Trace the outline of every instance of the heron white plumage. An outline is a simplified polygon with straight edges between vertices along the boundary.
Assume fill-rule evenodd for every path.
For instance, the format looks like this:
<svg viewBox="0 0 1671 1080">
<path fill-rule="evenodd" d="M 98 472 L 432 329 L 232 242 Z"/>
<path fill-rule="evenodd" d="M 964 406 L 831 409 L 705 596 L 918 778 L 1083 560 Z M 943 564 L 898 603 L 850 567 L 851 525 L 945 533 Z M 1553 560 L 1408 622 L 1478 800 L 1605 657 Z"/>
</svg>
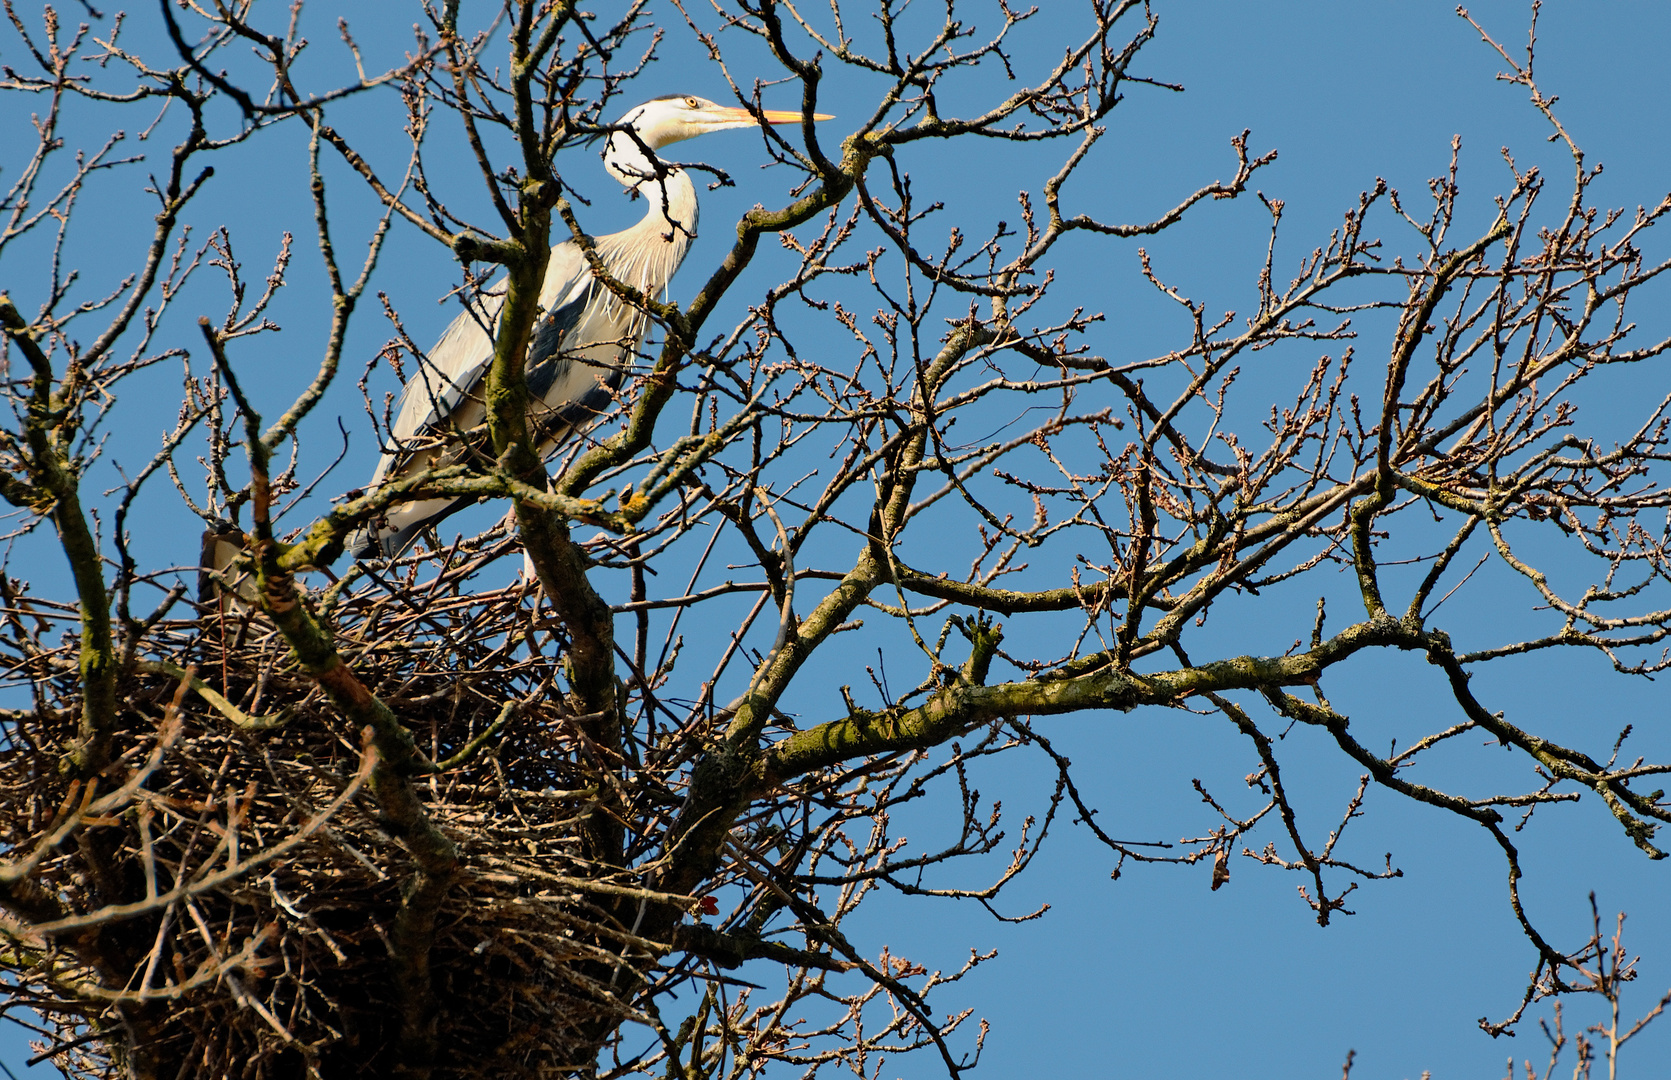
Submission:
<svg viewBox="0 0 1671 1080">
<path fill-rule="evenodd" d="M 569 436 L 587 426 L 608 407 L 649 326 L 646 313 L 624 302 L 599 281 L 577 244 L 570 239 L 552 247 L 525 367 L 531 402 L 529 421 L 542 457 L 551 457 Z M 647 101 L 626 113 L 618 123 L 632 130 L 609 134 L 603 158 L 608 172 L 647 201 L 645 217 L 630 229 L 596 238 L 596 253 L 610 276 L 649 297 L 662 294 L 696 236 L 698 209 L 695 185 L 685 171 L 661 161 L 654 152 L 675 142 L 713 131 L 802 121 L 799 112 L 763 111 L 758 114 L 687 95 L 671 95 Z M 387 444 L 369 486 L 373 488 L 438 464 L 461 459 L 468 451 L 468 440 L 458 437 L 485 424 L 483 393 L 505 286 L 489 289 L 449 326 L 405 389 Z M 468 497 L 420 500 L 396 506 L 349 539 L 348 548 L 356 558 L 399 555 L 427 527 L 474 500 Z"/>
</svg>

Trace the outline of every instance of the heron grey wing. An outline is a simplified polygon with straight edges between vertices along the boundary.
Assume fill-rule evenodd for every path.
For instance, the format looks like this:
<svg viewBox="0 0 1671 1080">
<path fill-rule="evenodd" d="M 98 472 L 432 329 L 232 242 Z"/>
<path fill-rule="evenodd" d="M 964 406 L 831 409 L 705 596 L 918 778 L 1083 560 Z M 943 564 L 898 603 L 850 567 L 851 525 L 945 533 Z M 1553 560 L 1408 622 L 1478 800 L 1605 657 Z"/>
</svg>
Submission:
<svg viewBox="0 0 1671 1080">
<path fill-rule="evenodd" d="M 474 309 L 463 312 L 449 326 L 421 366 L 422 378 L 408 381 L 390 434 L 397 443 L 415 438 L 426 429 L 450 417 L 466 398 L 475 392 L 485 375 L 493 354 L 494 338 L 507 287 L 503 281 L 484 291 Z M 577 296 L 596 284 L 582 253 L 572 241 L 552 247 L 539 299 L 542 309 L 550 313 L 536 327 L 531 356 L 540 355 L 537 341 L 542 323 L 555 319 L 560 326 L 566 320 L 558 313 L 572 305 Z M 565 322 L 570 327 L 578 315 L 578 309 Z"/>
<path fill-rule="evenodd" d="M 483 292 L 479 300 L 452 322 L 426 357 L 421 357 L 419 371 L 407 382 L 390 429 L 390 441 L 383 451 L 369 484 L 373 489 L 393 476 L 397 478 L 434 464 L 444 451 L 436 440 L 418 440 L 428 431 L 451 418 L 467 429 L 480 421 L 467 414 L 481 411 L 479 388 L 493 354 L 493 335 L 505 292 L 503 285 Z M 473 499 L 446 497 L 392 505 L 376 520 L 369 522 L 348 537 L 345 545 L 355 559 L 379 556 L 392 559 L 402 553 L 428 525 L 469 504 Z"/>
<path fill-rule="evenodd" d="M 570 433 L 593 423 L 610 407 L 648 323 L 645 314 L 615 299 L 601 283 L 592 281 L 576 323 L 557 341 L 555 354 L 542 355 L 538 373 L 531 364 L 528 385 L 537 405 L 529 417 L 538 432 L 546 453 L 552 452 Z"/>
<path fill-rule="evenodd" d="M 577 328 L 574 344 L 566 352 L 562 385 L 552 385 L 539 395 L 550 411 L 539 420 L 548 438 L 560 442 L 569 429 L 586 426 L 602 415 L 609 407 L 623 381 L 629 359 L 643 334 L 644 320 L 639 313 L 621 304 L 607 304 L 609 310 L 592 310 Z"/>
<path fill-rule="evenodd" d="M 371 486 L 445 460 L 449 451 L 447 441 L 421 438 L 443 423 L 462 431 L 481 425 L 486 412 L 480 389 L 492 359 L 495 332 L 505 293 L 503 283 L 483 293 L 474 307 L 454 320 L 422 363 L 419 374 L 408 382 L 390 432 L 392 440 L 380 459 Z M 543 351 L 556 359 L 587 306 L 587 295 L 597 284 L 585 260 L 571 242 L 553 247 L 541 293 L 541 308 L 547 313 L 536 326 L 530 348 L 529 375 L 549 383 L 551 376 L 536 369 Z M 377 552 L 388 558 L 398 555 L 427 526 L 475 500 L 443 497 L 401 504 L 386 511 L 380 519 L 357 532 L 349 544 L 357 559 Z"/>
<path fill-rule="evenodd" d="M 529 353 L 527 380 L 534 407 L 529 415 L 547 454 L 573 429 L 592 422 L 607 409 L 624 376 L 623 360 L 643 334 L 643 314 L 616 300 L 593 273 L 582 252 L 571 242 L 552 248 L 545 293 L 547 315 L 536 325 Z M 600 238 L 600 251 L 611 238 Z M 555 282 L 566 283 L 561 290 L 552 287 Z"/>
<path fill-rule="evenodd" d="M 562 299 L 561 305 L 551 310 L 536 323 L 531 338 L 525 375 L 531 398 L 543 401 L 572 360 L 567 353 L 575 341 L 575 330 L 581 323 L 588 307 L 600 299 L 601 286 L 595 280 L 582 283 Z"/>
<path fill-rule="evenodd" d="M 485 292 L 474 309 L 463 312 L 451 323 L 426 357 L 421 358 L 419 375 L 407 381 L 390 434 L 397 444 L 414 438 L 430 427 L 448 417 L 481 380 L 491 359 L 493 346 L 492 329 L 496 327 L 504 292 L 502 284 Z"/>
</svg>

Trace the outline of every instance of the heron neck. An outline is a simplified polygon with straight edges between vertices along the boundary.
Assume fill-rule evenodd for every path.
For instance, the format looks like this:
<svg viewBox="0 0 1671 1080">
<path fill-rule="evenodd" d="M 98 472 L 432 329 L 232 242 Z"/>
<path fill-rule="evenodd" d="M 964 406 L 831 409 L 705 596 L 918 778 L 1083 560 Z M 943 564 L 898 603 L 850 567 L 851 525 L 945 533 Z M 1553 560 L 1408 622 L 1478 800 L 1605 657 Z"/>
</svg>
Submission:
<svg viewBox="0 0 1671 1080">
<path fill-rule="evenodd" d="M 623 231 L 599 238 L 599 252 L 622 282 L 658 295 L 663 291 L 686 254 L 697 232 L 698 208 L 695 187 L 687 173 L 645 153 L 618 135 L 612 137 L 605 158 L 606 169 L 645 201 L 644 216 L 637 224 Z"/>
<path fill-rule="evenodd" d="M 633 186 L 636 193 L 647 202 L 645 216 L 632 231 L 651 234 L 679 234 L 667 237 L 668 241 L 686 245 L 695 237 L 698 223 L 699 209 L 694 185 L 684 169 L 667 169 L 664 176 L 641 180 Z"/>
<path fill-rule="evenodd" d="M 635 188 L 647 203 L 644 216 L 637 224 L 621 232 L 598 237 L 598 253 L 619 280 L 650 295 L 659 295 L 664 291 L 689 249 L 695 235 L 698 215 L 694 185 L 683 171 L 674 168 L 663 179 L 642 181 Z"/>
<path fill-rule="evenodd" d="M 651 132 L 647 146 L 618 133 L 610 135 L 604 158 L 605 169 L 614 177 L 646 201 L 645 217 L 631 232 L 684 233 L 686 242 L 695 235 L 698 211 L 694 184 L 686 172 L 663 161 L 654 152 L 664 141 Z"/>
</svg>

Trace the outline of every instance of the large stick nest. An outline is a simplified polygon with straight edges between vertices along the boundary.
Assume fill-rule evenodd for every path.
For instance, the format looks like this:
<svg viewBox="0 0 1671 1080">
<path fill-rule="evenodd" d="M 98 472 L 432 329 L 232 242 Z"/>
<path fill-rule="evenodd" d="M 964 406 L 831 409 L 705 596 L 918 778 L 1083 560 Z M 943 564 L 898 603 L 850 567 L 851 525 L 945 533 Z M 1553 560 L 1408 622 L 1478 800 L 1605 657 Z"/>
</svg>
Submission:
<svg viewBox="0 0 1671 1080">
<path fill-rule="evenodd" d="M 15 861 L 41 855 L 28 877 L 61 915 L 54 927 L 10 913 L 0 966 L 12 979 L 12 1016 L 26 1005 L 41 1014 L 42 1050 L 71 1075 L 116 1076 L 129 1038 L 146 1045 L 162 1075 L 262 1077 L 387 1073 L 402 1025 L 389 936 L 413 860 L 380 821 L 367 779 L 368 743 L 295 666 L 277 632 L 258 615 L 210 603 L 200 619 L 159 624 L 123 690 L 112 764 L 92 784 L 70 780 L 60 765 L 80 717 L 73 611 L 8 588 L 10 678 L 33 683 L 35 708 L 11 715 L 0 763 L 0 835 Z M 439 1011 L 435 1075 L 539 1076 L 588 1056 L 588 1037 L 626 1013 L 610 989 L 630 937 L 595 902 L 612 879 L 577 861 L 575 821 L 595 802 L 582 777 L 583 747 L 557 690 L 562 642 L 535 621 L 536 606 L 521 588 L 471 596 L 457 591 L 462 574 L 442 574 L 419 589 L 368 589 L 342 600 L 333 613 L 340 652 L 407 725 L 430 762 L 468 756 L 416 781 L 432 819 L 459 848 L 461 874 L 441 909 L 429 962 Z"/>
</svg>

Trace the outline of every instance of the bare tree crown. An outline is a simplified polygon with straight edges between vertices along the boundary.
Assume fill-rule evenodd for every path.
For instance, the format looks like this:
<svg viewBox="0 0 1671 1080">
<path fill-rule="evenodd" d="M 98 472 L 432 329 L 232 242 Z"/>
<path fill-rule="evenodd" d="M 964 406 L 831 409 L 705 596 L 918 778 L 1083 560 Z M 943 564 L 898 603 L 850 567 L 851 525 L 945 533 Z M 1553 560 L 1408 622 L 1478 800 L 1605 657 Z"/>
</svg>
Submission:
<svg viewBox="0 0 1671 1080">
<path fill-rule="evenodd" d="M 1631 755 L 1626 727 L 1568 747 L 1510 720 L 1470 688 L 1470 673 L 1508 656 L 1576 648 L 1638 678 L 1671 666 L 1666 466 L 1671 400 L 1650 393 L 1627 412 L 1580 408 L 1613 367 L 1664 373 L 1668 341 L 1639 333 L 1627 305 L 1669 265 L 1647 242 L 1671 200 L 1627 211 L 1592 206 L 1590 165 L 1521 55 L 1476 28 L 1568 154 L 1562 176 L 1504 160 L 1498 192 L 1463 193 L 1456 162 L 1417 199 L 1377 183 L 1297 259 L 1255 177 L 1276 155 L 1233 137 L 1223 167 L 1151 221 L 1106 221 L 1083 173 L 1130 86 L 1158 20 L 1142 0 L 1090 0 L 1047 60 L 1011 48 L 1036 11 L 947 0 L 942 13 L 751 0 L 585 11 L 567 1 L 424 5 L 402 62 L 378 71 L 342 21 L 336 42 L 305 40 L 302 19 L 241 4 L 161 4 L 157 48 L 128 48 L 120 19 L 32 17 L 3 2 L 20 42 L 0 89 L 36 110 L 34 144 L 7 149 L 0 254 L 51 238 L 46 262 L 4 262 L 0 489 L 30 547 L 65 561 L 73 594 L 0 576 L 5 674 L 31 701 L 7 713 L 0 765 L 0 971 L 47 1023 L 51 1059 L 72 1076 L 450 1076 L 868 1074 L 880 1056 L 923 1049 L 955 1077 L 975 1065 L 986 1032 L 950 985 L 987 957 L 946 973 L 848 939 L 842 921 L 878 890 L 996 903 L 1066 812 L 1105 843 L 1113 871 L 1148 861 L 1208 864 L 1217 889 L 1242 857 L 1302 875 L 1304 900 L 1326 925 L 1360 884 L 1398 873 L 1336 846 L 1371 794 L 1423 802 L 1478 825 L 1506 859 L 1508 908 L 1537 956 L 1524 1001 L 1493 1032 L 1550 992 L 1618 989 L 1618 942 L 1564 952 L 1521 905 L 1515 824 L 1546 804 L 1597 799 L 1648 858 L 1659 859 L 1665 765 Z M 726 247 L 661 296 L 614 277 L 586 228 L 591 211 L 573 177 L 620 125 L 666 35 L 690 35 L 742 109 L 795 105 L 802 122 L 759 128 L 750 151 L 770 155 L 759 206 L 710 228 Z M 1261 809 L 1245 817 L 1203 786 L 1217 825 L 1184 844 L 1128 842 L 1102 826 L 1051 736 L 1054 716 L 1108 709 L 1207 712 L 1247 738 Z M 319 435 L 337 421 L 387 441 L 392 407 L 377 368 L 413 378 L 426 357 L 379 262 L 396 229 L 456 262 L 465 306 L 496 289 L 479 423 L 431 433 L 447 452 L 380 485 L 354 488 Z M 248 352 L 302 253 L 288 235 L 264 280 L 242 269 L 233 242 L 253 221 L 193 237 L 186 227 L 216 164 L 283 131 L 302 132 L 314 222 L 307 257 L 328 287 L 311 379 L 283 401 L 252 390 Z M 630 357 L 608 413 L 547 463 L 530 433 L 529 352 L 553 244 L 576 243 L 596 281 L 652 328 Z M 1210 313 L 1137 247 L 1209 202 L 1252 195 L 1271 235 L 1245 311 Z M 1455 705 L 1447 716 L 1401 716 L 1397 744 L 1371 747 L 1326 692 L 1354 657 L 1393 650 L 1423 657 Z M 1070 235 L 1139 265 L 1185 329 L 1165 351 L 1135 356 L 1105 333 L 1097 278 L 1058 271 Z M 934 149 L 948 140 L 1006 142 L 1045 166 L 1006 222 L 945 221 Z M 348 538 L 401 505 L 479 499 L 507 516 L 476 536 L 438 534 L 398 560 L 351 562 Z M 146 463 L 100 489 L 102 432 L 128 415 L 123 389 L 169 365 L 183 372 L 179 414 Z M 1287 797 L 1278 734 L 1293 723 L 1324 731 L 1360 784 L 1335 820 L 1306 820 Z M 195 594 L 197 541 L 153 567 L 129 550 L 150 504 L 174 499 L 241 552 L 247 604 L 226 572 Z M 89 191 L 118 189 L 155 222 L 133 266 L 73 268 L 59 260 Z M 1500 791 L 1434 785 L 1421 768 L 1431 750 L 1469 732 L 1515 750 L 1524 779 Z M 1276 627 L 1257 652 L 1217 654 L 1206 624 L 1260 609 L 1265 592 L 1316 599 L 1308 638 Z M 1059 782 L 1017 826 L 970 779 L 999 755 L 1043 755 Z M 1482 573 L 1513 584 L 1523 609 L 1490 620 L 1491 640 L 1458 645 L 1445 626 Z M 889 815 L 924 795 L 944 803 L 956 839 L 932 851 L 897 839 Z M 404 156 L 355 144 L 339 116 L 363 107 L 406 129 Z M 228 306 L 180 332 L 188 281 L 223 276 Z M 93 104 L 124 131 L 82 146 L 68 116 Z M 875 92 L 859 113 L 825 104 L 832 71 Z M 349 329 L 383 318 L 391 336 L 374 359 L 350 354 Z M 997 860 L 987 885 L 953 886 L 947 864 Z M 492 588 L 525 553 L 539 580 Z M 722 169 L 680 161 L 699 181 L 729 183 Z M 463 159 L 480 187 L 454 193 Z"/>
</svg>

